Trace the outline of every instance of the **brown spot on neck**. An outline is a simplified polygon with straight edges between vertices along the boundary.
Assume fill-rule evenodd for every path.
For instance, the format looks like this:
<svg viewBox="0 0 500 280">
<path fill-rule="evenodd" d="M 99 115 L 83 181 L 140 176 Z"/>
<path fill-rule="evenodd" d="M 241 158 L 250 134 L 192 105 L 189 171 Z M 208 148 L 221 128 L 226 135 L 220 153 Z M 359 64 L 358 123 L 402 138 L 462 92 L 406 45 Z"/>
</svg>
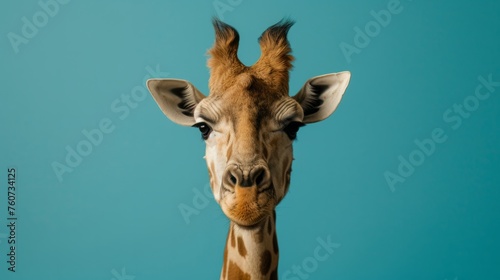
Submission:
<svg viewBox="0 0 500 280">
<path fill-rule="evenodd" d="M 271 267 L 272 259 L 271 251 L 267 250 L 263 252 L 260 258 L 260 271 L 262 275 L 267 275 Z"/>
<path fill-rule="evenodd" d="M 227 263 L 227 257 L 228 253 L 227 250 L 228 252 L 227 245 L 224 251 L 223 263 L 222 274 L 222 278 L 225 279 Z"/>
<path fill-rule="evenodd" d="M 239 254 L 243 257 L 245 257 L 247 253 L 245 245 L 243 240 L 241 236 L 239 237 L 238 238 L 238 250 Z"/>
<path fill-rule="evenodd" d="M 233 280 L 251 280 L 251 278 L 249 274 L 242 271 L 240 267 L 236 264 L 234 262 L 230 261 L 229 263 L 228 270 L 228 279 Z"/>
</svg>

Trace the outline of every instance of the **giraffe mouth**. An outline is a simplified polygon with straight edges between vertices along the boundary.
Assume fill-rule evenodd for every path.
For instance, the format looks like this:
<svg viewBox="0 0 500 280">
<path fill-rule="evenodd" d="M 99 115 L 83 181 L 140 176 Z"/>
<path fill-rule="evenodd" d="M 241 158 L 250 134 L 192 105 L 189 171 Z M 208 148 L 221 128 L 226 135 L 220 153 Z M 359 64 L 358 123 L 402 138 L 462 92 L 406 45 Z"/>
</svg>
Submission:
<svg viewBox="0 0 500 280">
<path fill-rule="evenodd" d="M 274 196 L 275 192 L 274 185 L 271 183 L 269 186 L 263 189 L 258 190 L 258 194 L 268 193 L 269 195 Z M 223 184 L 221 184 L 221 197 L 225 197 L 225 193 L 235 194 L 235 188 L 229 188 L 227 187 Z M 241 188 L 240 186 L 239 188 Z"/>
<path fill-rule="evenodd" d="M 251 218 L 231 217 L 228 216 L 228 217 L 232 222 L 242 227 L 246 227 L 249 228 L 258 226 L 262 221 L 264 221 L 267 216 L 269 216 L 269 213 L 265 212 L 254 218 L 249 219 Z"/>
<path fill-rule="evenodd" d="M 274 187 L 272 183 L 270 186 L 260 190 L 255 187 L 236 187 L 232 189 L 222 186 L 223 193 L 220 205 L 225 215 L 233 222 L 239 225 L 248 227 L 257 225 L 260 222 L 273 211 L 276 205 L 276 201 L 274 193 Z"/>
</svg>

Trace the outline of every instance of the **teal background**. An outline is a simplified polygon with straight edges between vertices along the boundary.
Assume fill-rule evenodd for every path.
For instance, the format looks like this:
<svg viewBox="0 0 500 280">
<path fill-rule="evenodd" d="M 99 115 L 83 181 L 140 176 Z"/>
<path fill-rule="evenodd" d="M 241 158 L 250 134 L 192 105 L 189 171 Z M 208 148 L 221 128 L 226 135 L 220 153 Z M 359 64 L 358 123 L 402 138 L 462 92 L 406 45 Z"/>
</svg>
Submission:
<svg viewBox="0 0 500 280">
<path fill-rule="evenodd" d="M 480 76 L 500 82 L 500 1 L 401 1 L 402 10 L 362 48 L 347 59 L 339 46 L 342 42 L 355 46 L 355 27 L 363 29 L 374 18 L 370 12 L 385 9 L 390 1 L 252 1 L 220 0 L 232 9 L 219 14 L 241 34 L 239 56 L 244 63 L 251 64 L 260 56 L 257 39 L 263 30 L 286 15 L 298 21 L 288 34 L 296 59 L 289 84 L 293 95 L 310 76 L 346 70 L 352 71 L 351 83 L 338 110 L 328 120 L 302 128 L 295 146 L 295 160 L 290 193 L 277 209 L 280 256 L 279 274 L 285 279 L 500 279 L 500 203 L 500 86 L 454 129 L 442 114 L 474 95 Z M 214 43 L 210 18 L 217 14 L 213 1 L 73 1 L 59 5 L 59 10 L 16 54 L 8 37 L 9 31 L 20 35 L 24 16 L 30 20 L 42 8 L 34 0 L 18 1 L 7 0 L 0 3 L 0 85 L 0 279 L 101 279 L 105 280 L 188 279 L 219 279 L 228 222 L 216 203 L 202 194 L 209 179 L 203 159 L 204 145 L 196 129 L 177 126 L 164 117 L 149 95 L 129 105 L 120 99 L 143 87 L 148 67 L 155 69 L 157 77 L 187 78 L 206 94 L 209 74 L 206 65 L 206 51 Z M 398 175 L 399 155 L 407 159 L 417 147 L 414 141 L 430 138 L 433 130 L 441 127 L 447 138 L 406 178 L 391 189 L 384 176 L 387 171 Z M 53 162 L 65 163 L 67 145 L 73 149 L 86 138 L 81 131 L 97 129 L 101 120 L 110 121 L 113 129 L 60 181 L 53 170 Z M 7 272 L 7 167 L 17 167 L 17 273 Z M 310 265 L 320 237 L 341 245 L 324 261 L 317 261 L 313 270 Z M 186 221 L 178 208 L 187 206 L 197 211 Z M 310 273 L 302 268 L 303 276 L 285 273 L 305 263 Z"/>
</svg>

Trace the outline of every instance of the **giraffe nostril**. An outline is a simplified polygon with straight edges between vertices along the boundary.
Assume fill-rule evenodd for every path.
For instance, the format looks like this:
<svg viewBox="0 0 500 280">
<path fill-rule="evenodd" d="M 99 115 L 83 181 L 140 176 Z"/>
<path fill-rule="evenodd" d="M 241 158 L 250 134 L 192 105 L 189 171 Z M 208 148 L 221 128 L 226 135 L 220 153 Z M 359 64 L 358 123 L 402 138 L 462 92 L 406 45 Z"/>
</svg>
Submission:
<svg viewBox="0 0 500 280">
<path fill-rule="evenodd" d="M 266 188 L 270 182 L 270 176 L 268 168 L 265 166 L 257 165 L 259 166 L 244 166 L 242 167 L 235 165 L 228 167 L 224 175 L 224 181 L 225 186 L 232 189 L 237 186 L 242 188 L 249 187 Z"/>
<path fill-rule="evenodd" d="M 230 173 L 230 178 L 229 178 L 232 184 L 235 185 L 237 184 L 237 180 L 235 176 L 231 174 Z"/>
<path fill-rule="evenodd" d="M 259 172 L 255 180 L 255 184 L 258 186 L 260 186 L 264 179 L 265 173 L 265 171 L 263 169 L 258 171 Z"/>
</svg>

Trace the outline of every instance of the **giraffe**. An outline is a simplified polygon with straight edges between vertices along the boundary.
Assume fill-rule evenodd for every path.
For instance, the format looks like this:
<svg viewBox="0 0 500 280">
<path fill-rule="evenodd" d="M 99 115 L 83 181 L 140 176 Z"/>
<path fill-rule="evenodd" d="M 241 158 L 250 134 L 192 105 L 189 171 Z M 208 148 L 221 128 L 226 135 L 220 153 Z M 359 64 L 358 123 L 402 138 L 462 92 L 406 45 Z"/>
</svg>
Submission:
<svg viewBox="0 0 500 280">
<path fill-rule="evenodd" d="M 335 111 L 349 83 L 351 73 L 347 71 L 318 76 L 308 79 L 295 96 L 289 96 L 289 72 L 292 67 L 293 58 L 287 34 L 294 21 L 284 19 L 266 29 L 259 38 L 261 57 L 251 66 L 246 66 L 238 59 L 239 32 L 234 28 L 214 17 L 215 43 L 208 53 L 210 57 L 207 63 L 210 70 L 209 93 L 206 97 L 190 81 L 179 79 L 151 79 L 147 81 L 147 86 L 158 106 L 169 119 L 178 124 L 198 128 L 206 145 L 205 159 L 207 165 L 211 189 L 215 199 L 229 220 L 229 229 L 223 256 L 223 262 L 220 279 L 224 280 L 251 279 L 277 279 L 279 251 L 276 230 L 276 207 L 288 192 L 293 156 L 292 144 L 301 126 L 326 119 Z"/>
</svg>

